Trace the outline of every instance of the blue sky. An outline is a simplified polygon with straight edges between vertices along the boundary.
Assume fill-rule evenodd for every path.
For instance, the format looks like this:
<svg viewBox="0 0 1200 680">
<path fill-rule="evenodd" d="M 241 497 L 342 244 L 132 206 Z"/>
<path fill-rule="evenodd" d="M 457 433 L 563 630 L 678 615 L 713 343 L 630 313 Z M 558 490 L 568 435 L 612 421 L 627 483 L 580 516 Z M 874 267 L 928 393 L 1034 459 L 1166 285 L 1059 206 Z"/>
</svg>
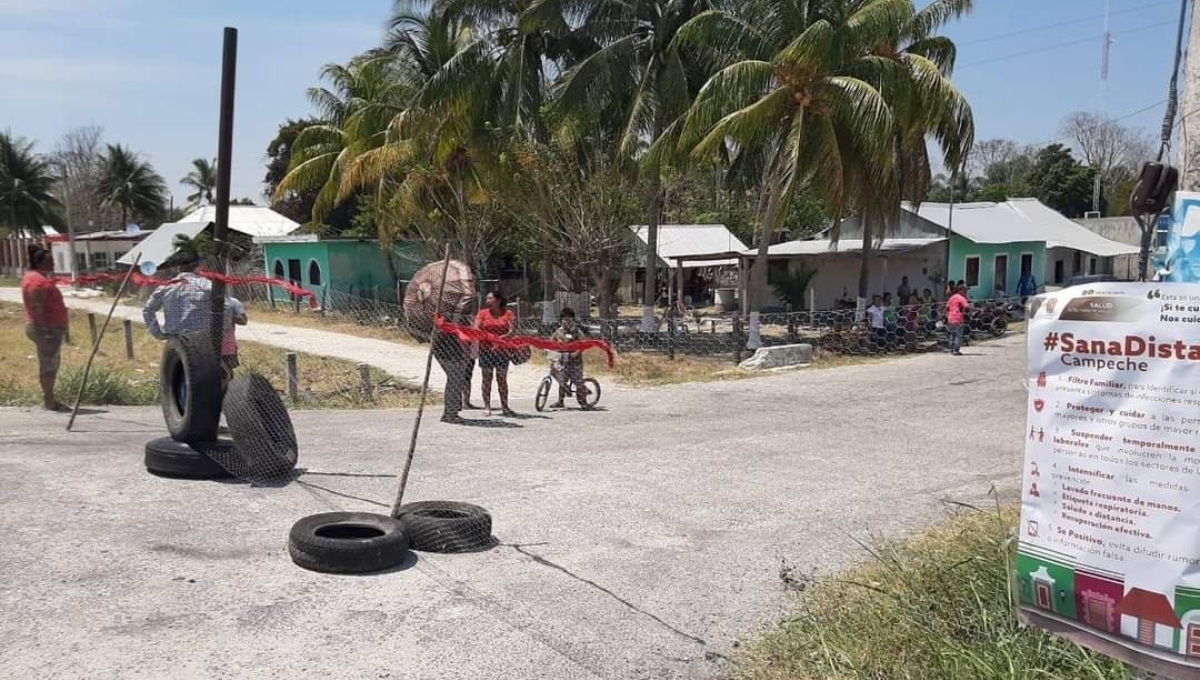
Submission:
<svg viewBox="0 0 1200 680">
<path fill-rule="evenodd" d="M 177 183 L 195 156 L 215 156 L 222 26 L 231 25 L 241 30 L 233 194 L 261 200 L 265 149 L 281 121 L 309 113 L 305 89 L 316 83 L 321 65 L 341 61 L 379 43 L 391 0 L 201 0 L 0 0 L 0 127 L 37 141 L 39 150 L 49 151 L 66 129 L 81 125 L 102 125 L 108 141 L 120 141 L 145 154 L 168 180 L 179 204 L 186 193 Z M 1029 144 L 1059 138 L 1061 118 L 1076 110 L 1096 110 L 1100 105 L 1099 71 L 1105 0 L 977 0 L 977 11 L 944 32 L 959 42 L 959 67 L 954 77 L 974 106 L 979 139 L 1005 137 Z M 1114 38 L 1107 98 L 1108 112 L 1120 117 L 1164 100 L 1172 56 L 1178 0 L 1111 0 Z M 1161 104 L 1124 122 L 1156 131 L 1164 109 Z"/>
</svg>

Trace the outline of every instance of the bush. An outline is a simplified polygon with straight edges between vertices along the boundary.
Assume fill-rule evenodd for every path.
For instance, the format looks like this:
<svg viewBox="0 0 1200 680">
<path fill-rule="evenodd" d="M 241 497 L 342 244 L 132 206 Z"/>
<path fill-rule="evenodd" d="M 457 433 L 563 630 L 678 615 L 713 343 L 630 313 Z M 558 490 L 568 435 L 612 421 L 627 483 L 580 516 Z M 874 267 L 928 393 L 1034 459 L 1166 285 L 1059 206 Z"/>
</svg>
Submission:
<svg viewBox="0 0 1200 680">
<path fill-rule="evenodd" d="M 159 401 L 159 386 L 157 377 L 141 380 L 132 380 L 122 373 L 101 365 L 93 365 L 81 403 L 95 405 L 152 405 Z M 56 390 L 60 398 L 67 403 L 73 403 L 83 376 L 83 367 L 77 366 L 65 369 L 60 376 Z"/>
<path fill-rule="evenodd" d="M 801 611 L 760 642 L 753 644 L 733 676 L 742 680 L 791 679 L 859 679 L 982 680 L 1022 678 L 1059 678 L 1111 680 L 1129 678 L 1128 667 L 1034 628 L 1024 627 L 1017 622 L 1015 604 L 1010 594 L 1010 580 L 1014 567 L 1016 513 L 1012 511 L 975 512 L 910 542 L 871 551 L 875 564 L 822 582 L 801 596 Z M 798 581 L 787 565 L 780 574 L 785 585 L 805 589 L 807 582 Z"/>
</svg>

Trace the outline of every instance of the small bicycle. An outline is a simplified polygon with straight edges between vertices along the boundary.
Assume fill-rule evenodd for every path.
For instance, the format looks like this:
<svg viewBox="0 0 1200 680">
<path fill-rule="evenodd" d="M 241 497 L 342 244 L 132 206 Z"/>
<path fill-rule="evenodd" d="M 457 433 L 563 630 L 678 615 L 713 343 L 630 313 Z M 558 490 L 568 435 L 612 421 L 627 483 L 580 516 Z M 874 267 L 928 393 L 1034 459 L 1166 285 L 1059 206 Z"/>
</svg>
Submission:
<svg viewBox="0 0 1200 680">
<path fill-rule="evenodd" d="M 563 380 L 560 373 L 561 366 L 560 359 L 556 358 L 557 352 L 550 352 L 551 359 L 549 371 L 540 384 L 537 391 L 535 401 L 535 407 L 538 412 L 543 412 L 546 408 L 548 400 L 556 382 L 565 387 L 566 391 L 564 398 L 575 397 L 575 389 L 570 383 Z M 599 401 L 601 396 L 601 385 L 593 378 L 585 378 L 583 382 L 587 393 L 578 400 L 583 409 L 593 409 Z"/>
</svg>

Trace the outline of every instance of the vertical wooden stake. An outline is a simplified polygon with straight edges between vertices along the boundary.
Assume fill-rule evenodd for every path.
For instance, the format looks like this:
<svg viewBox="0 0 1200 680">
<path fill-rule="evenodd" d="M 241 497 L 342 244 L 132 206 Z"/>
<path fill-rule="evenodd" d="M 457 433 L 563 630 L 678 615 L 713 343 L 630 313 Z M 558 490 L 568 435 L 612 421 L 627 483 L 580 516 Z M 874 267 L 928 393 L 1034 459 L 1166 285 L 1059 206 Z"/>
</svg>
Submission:
<svg viewBox="0 0 1200 680">
<path fill-rule="evenodd" d="M 286 364 L 288 392 L 289 398 L 295 403 L 298 399 L 298 379 L 297 356 L 295 352 L 288 352 L 286 356 Z"/>
<path fill-rule="evenodd" d="M 126 318 L 123 322 L 123 326 L 125 345 L 125 351 L 127 359 L 134 360 L 134 349 L 133 336 L 132 321 Z"/>
<path fill-rule="evenodd" d="M 87 315 L 88 321 L 90 340 L 93 345 L 96 345 L 98 336 L 98 332 L 95 313 L 89 312 Z"/>
<path fill-rule="evenodd" d="M 360 362 L 357 366 L 359 374 L 362 395 L 364 399 L 373 400 L 373 388 L 372 381 L 368 364 Z"/>
</svg>

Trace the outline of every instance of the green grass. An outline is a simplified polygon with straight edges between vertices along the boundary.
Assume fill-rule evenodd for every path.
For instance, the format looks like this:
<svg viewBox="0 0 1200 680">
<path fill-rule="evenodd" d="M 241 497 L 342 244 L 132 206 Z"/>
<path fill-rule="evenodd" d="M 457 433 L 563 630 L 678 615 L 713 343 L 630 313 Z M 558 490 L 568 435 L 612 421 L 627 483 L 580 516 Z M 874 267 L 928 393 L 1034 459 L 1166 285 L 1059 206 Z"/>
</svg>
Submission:
<svg viewBox="0 0 1200 680">
<path fill-rule="evenodd" d="M 886 545 L 872 550 L 873 563 L 851 572 L 816 581 L 798 576 L 786 562 L 779 574 L 784 587 L 800 592 L 797 613 L 758 641 L 744 648 L 730 678 L 737 680 L 1010 680 L 1021 679 L 1122 680 L 1131 676 L 1128 667 L 1036 629 L 1019 626 L 1009 587 L 1014 562 L 1016 511 L 1010 509 L 963 513 L 942 527 L 907 542 Z"/>
</svg>

